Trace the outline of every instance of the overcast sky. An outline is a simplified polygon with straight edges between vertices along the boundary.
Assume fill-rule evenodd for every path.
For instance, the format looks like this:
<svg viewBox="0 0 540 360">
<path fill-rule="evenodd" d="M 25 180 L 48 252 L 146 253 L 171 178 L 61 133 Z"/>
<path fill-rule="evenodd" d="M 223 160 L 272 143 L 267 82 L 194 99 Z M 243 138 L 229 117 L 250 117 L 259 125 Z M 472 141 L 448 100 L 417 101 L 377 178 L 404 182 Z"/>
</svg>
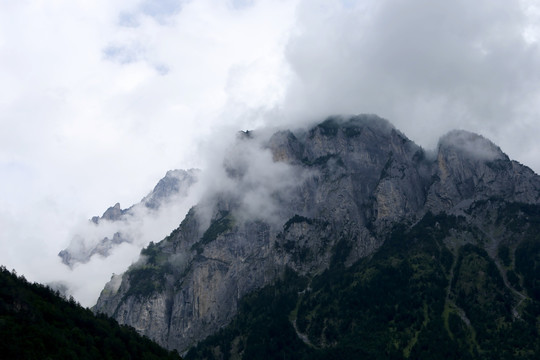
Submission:
<svg viewBox="0 0 540 360">
<path fill-rule="evenodd" d="M 456 127 L 480 133 L 498 144 L 508 155 L 540 173 L 540 27 L 540 9 L 531 1 L 483 0 L 474 1 L 388 0 L 138 0 L 18 0 L 0 0 L 0 263 L 34 280 L 80 282 L 80 287 L 72 292 L 83 305 L 91 305 L 101 284 L 114 272 L 120 272 L 136 257 L 139 249 L 127 249 L 110 261 L 72 271 L 61 265 L 56 254 L 67 245 L 77 225 L 119 201 L 124 208 L 139 201 L 170 168 L 204 167 L 213 145 L 238 130 L 274 126 L 297 126 L 335 114 L 375 113 L 387 119 L 424 148 L 433 148 L 441 135 Z M 91 291 L 83 287 L 89 276 L 96 279 Z"/>
</svg>

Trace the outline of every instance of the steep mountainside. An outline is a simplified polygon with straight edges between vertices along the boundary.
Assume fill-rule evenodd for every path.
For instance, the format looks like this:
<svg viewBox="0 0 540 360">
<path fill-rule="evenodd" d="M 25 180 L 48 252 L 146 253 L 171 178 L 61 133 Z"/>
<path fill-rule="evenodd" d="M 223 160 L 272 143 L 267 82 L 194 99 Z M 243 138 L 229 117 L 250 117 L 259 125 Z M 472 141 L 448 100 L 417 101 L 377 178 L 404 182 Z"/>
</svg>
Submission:
<svg viewBox="0 0 540 360">
<path fill-rule="evenodd" d="M 388 235 L 385 242 L 373 256 L 362 259 L 349 267 L 344 267 L 339 251 L 328 269 L 312 277 L 302 276 L 288 269 L 277 282 L 250 293 L 240 301 L 238 312 L 229 325 L 221 329 L 187 353 L 187 359 L 232 359 L 236 358 L 341 359 L 536 359 L 540 349 L 539 327 L 540 317 L 539 254 L 540 207 L 520 204 L 504 205 L 494 200 L 480 204 L 471 215 L 475 216 L 489 208 L 493 219 L 485 233 L 462 216 L 427 213 L 422 220 L 410 227 L 398 225 Z M 518 225 L 524 233 L 507 237 L 496 246 L 491 236 L 494 232 L 512 234 L 507 229 Z"/>
<path fill-rule="evenodd" d="M 169 352 L 147 338 L 141 336 L 131 328 L 120 326 L 112 319 L 102 315 L 96 316 L 89 310 L 83 308 L 72 299 L 68 301 L 62 298 L 50 289 L 42 285 L 29 283 L 22 278 L 0 266 L 0 359 L 168 359 L 181 359 L 176 352 Z"/>
<path fill-rule="evenodd" d="M 179 228 L 164 240 L 143 250 L 141 260 L 105 287 L 95 308 L 137 329 L 170 349 L 187 350 L 210 335 L 215 334 L 188 355 L 195 357 L 251 357 L 266 353 L 271 357 L 352 356 L 363 353 L 366 357 L 417 357 L 437 339 L 446 341 L 450 350 L 473 357 L 486 356 L 500 337 L 524 325 L 528 331 L 538 332 L 537 265 L 538 244 L 536 216 L 540 213 L 540 178 L 529 169 L 511 160 L 496 146 L 481 136 L 462 131 L 452 132 L 441 138 L 436 154 L 428 154 L 383 119 L 373 116 L 359 116 L 347 119 L 332 118 L 306 131 L 281 131 L 268 138 L 251 132 L 243 133 L 224 161 L 219 185 L 209 190 L 206 197 L 188 213 Z M 539 347 L 534 337 L 521 348 L 525 357 Z M 486 311 L 486 320 L 478 320 L 482 311 Z"/>
</svg>

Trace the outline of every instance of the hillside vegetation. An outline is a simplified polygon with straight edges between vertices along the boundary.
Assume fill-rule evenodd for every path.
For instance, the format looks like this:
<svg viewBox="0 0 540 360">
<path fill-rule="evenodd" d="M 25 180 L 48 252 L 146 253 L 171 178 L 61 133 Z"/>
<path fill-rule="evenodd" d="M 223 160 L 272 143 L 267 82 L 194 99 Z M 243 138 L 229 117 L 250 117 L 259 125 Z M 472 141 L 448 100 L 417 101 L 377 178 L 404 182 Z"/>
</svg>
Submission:
<svg viewBox="0 0 540 360">
<path fill-rule="evenodd" d="M 188 353 L 187 359 L 390 359 L 536 359 L 540 351 L 540 300 L 538 289 L 540 282 L 539 208 L 513 204 L 506 207 L 494 226 L 508 226 L 526 216 L 529 225 L 523 227 L 523 241 L 513 249 L 502 244 L 496 258 L 491 258 L 483 247 L 490 241 L 462 217 L 428 214 L 412 228 L 397 226 L 382 247 L 372 257 L 361 260 L 348 268 L 343 265 L 343 258 L 335 257 L 332 267 L 311 279 L 301 277 L 290 270 L 275 284 L 256 291 L 243 299 L 238 314 L 229 326 L 202 342 Z M 511 284 L 509 273 L 516 277 Z"/>
<path fill-rule="evenodd" d="M 147 338 L 139 335 L 133 328 L 118 325 L 116 321 L 104 315 L 95 315 L 88 309 L 82 307 L 72 299 L 67 300 L 61 297 L 58 293 L 43 285 L 30 282 L 1 266 L 0 276 L 0 359 L 109 359 L 113 360 L 122 359 L 165 359 L 172 360 L 180 358 L 177 352 L 169 352 Z"/>
</svg>

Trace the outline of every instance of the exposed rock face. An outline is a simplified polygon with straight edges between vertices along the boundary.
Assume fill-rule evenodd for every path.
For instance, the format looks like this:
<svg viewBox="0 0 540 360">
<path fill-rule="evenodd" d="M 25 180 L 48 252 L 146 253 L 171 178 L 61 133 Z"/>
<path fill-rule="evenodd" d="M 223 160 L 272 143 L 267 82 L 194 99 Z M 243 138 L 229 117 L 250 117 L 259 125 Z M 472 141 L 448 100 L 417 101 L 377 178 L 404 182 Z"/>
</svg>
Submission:
<svg viewBox="0 0 540 360">
<path fill-rule="evenodd" d="M 451 209 L 467 206 L 473 201 L 495 197 L 510 201 L 526 203 L 539 203 L 539 178 L 528 168 L 510 159 L 494 144 L 478 135 L 460 131 L 453 131 L 442 138 L 439 143 L 437 158 L 432 171 L 434 181 L 428 191 L 426 208 L 434 212 L 447 211 Z"/>
<path fill-rule="evenodd" d="M 95 224 L 99 223 L 99 220 L 117 221 L 121 219 L 122 215 L 124 215 L 126 211 L 121 209 L 120 203 L 116 203 L 113 207 L 109 207 L 103 214 L 101 218 L 97 217 L 93 217 L 92 220 Z"/>
<path fill-rule="evenodd" d="M 165 177 L 161 179 L 151 192 L 147 196 L 140 201 L 146 208 L 153 209 L 157 209 L 174 196 L 184 197 L 187 196 L 190 189 L 197 181 L 200 171 L 196 169 L 182 170 L 176 169 L 178 170 L 171 170 L 166 173 Z"/>
<path fill-rule="evenodd" d="M 152 213 L 158 211 L 162 205 L 164 205 L 171 201 L 181 201 L 186 198 L 190 189 L 196 182 L 199 174 L 199 170 L 193 169 L 188 170 L 174 170 L 168 171 L 164 178 L 161 179 L 151 192 L 138 203 L 127 209 L 122 209 L 119 203 L 107 209 L 101 217 L 96 216 L 91 219 L 91 223 L 97 227 L 104 224 L 117 222 L 122 225 L 117 228 L 126 229 L 130 229 L 130 222 L 134 222 L 138 221 L 136 214 L 143 211 Z M 92 242 L 89 246 L 83 234 L 79 234 L 74 236 L 69 246 L 57 254 L 62 258 L 62 262 L 71 267 L 77 263 L 87 263 L 95 255 L 107 257 L 115 247 L 125 242 L 132 242 L 133 240 L 127 233 L 120 230 L 116 231 L 117 227 L 111 226 L 107 235 L 96 242 Z"/>
<path fill-rule="evenodd" d="M 247 214 L 239 210 L 249 199 L 249 188 L 257 188 L 257 177 L 244 180 L 253 175 L 248 169 L 258 165 L 243 158 L 242 162 L 227 161 L 224 182 L 242 187 L 229 186 L 213 192 L 187 215 L 180 227 L 164 240 L 143 250 L 141 262 L 133 266 L 124 274 L 120 287 L 108 285 L 99 298 L 95 311 L 107 313 L 122 323 L 130 325 L 169 348 L 184 351 L 228 323 L 236 312 L 239 299 L 248 293 L 274 281 L 287 267 L 302 275 L 313 275 L 321 272 L 338 259 L 344 259 L 346 265 L 374 253 L 382 243 L 383 235 L 396 223 L 412 224 L 428 212 L 461 213 L 477 201 L 496 197 L 508 201 L 539 204 L 540 195 L 540 178 L 528 168 L 510 160 L 498 147 L 480 136 L 465 132 L 452 132 L 441 139 L 435 156 L 431 157 L 386 121 L 375 116 L 359 116 L 348 119 L 332 118 L 309 130 L 296 132 L 284 131 L 278 132 L 264 142 L 264 152 L 269 152 L 276 166 L 284 166 L 294 179 L 282 179 L 288 185 L 274 188 L 266 199 L 273 209 L 271 221 L 260 213 Z M 241 147 L 251 143 L 257 135 L 251 133 L 238 141 Z M 265 184 L 266 175 L 261 173 L 260 183 Z"/>
</svg>

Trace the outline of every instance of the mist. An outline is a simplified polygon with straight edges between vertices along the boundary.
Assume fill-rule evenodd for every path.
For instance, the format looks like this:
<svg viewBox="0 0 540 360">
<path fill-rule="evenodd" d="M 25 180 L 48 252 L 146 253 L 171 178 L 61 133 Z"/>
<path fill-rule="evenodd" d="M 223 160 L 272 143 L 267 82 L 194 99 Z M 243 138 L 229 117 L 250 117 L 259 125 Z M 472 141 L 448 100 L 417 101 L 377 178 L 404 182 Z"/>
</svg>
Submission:
<svg viewBox="0 0 540 360">
<path fill-rule="evenodd" d="M 451 147 L 458 150 L 461 153 L 472 159 L 483 161 L 506 160 L 508 157 L 503 153 L 501 149 L 489 140 L 479 135 L 464 131 L 454 130 L 443 136 L 439 141 L 439 147 Z"/>
<path fill-rule="evenodd" d="M 216 199 L 234 205 L 234 216 L 240 223 L 248 221 L 263 221 L 273 224 L 280 224 L 292 214 L 283 214 L 283 205 L 288 202 L 293 190 L 309 177 L 314 175 L 309 170 L 280 161 L 275 161 L 269 146 L 269 141 L 272 135 L 279 131 L 279 127 L 269 127 L 251 131 L 230 132 L 230 136 L 226 139 L 208 144 L 203 153 L 206 159 L 203 174 L 198 185 L 201 196 L 201 204 L 198 208 L 198 213 L 202 219 L 203 227 L 208 225 L 216 209 Z"/>
</svg>

